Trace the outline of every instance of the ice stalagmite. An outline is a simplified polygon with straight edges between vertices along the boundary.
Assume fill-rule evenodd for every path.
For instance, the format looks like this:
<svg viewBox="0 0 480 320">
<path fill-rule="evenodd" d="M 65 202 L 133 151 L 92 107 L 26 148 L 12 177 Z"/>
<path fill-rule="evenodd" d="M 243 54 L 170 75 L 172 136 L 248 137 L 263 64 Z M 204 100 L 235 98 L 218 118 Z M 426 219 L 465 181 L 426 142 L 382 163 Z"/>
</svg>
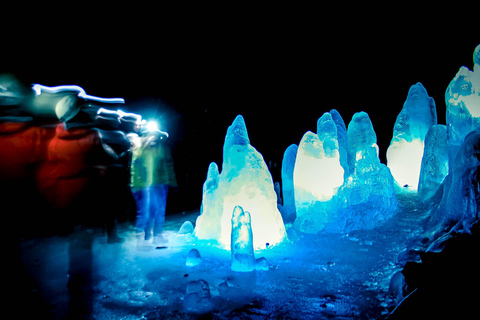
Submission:
<svg viewBox="0 0 480 320">
<path fill-rule="evenodd" d="M 471 132 L 465 137 L 464 142 L 460 147 L 454 162 L 450 166 L 449 174 L 445 180 L 441 202 L 438 206 L 433 207 L 428 219 L 429 227 L 435 230 L 439 227 L 444 228 L 444 225 L 450 227 L 456 224 L 455 230 L 463 230 L 469 232 L 473 224 L 479 219 L 480 211 L 480 177 L 479 173 L 480 163 L 480 126 L 477 129 Z"/>
<path fill-rule="evenodd" d="M 195 234 L 199 239 L 214 240 L 218 242 L 225 248 L 230 248 L 231 234 L 232 229 L 231 220 L 233 210 L 238 205 L 249 212 L 251 216 L 251 226 L 254 237 L 254 248 L 266 248 L 267 243 L 271 245 L 279 243 L 286 238 L 285 227 L 280 213 L 277 207 L 277 196 L 275 192 L 272 177 L 261 154 L 251 145 L 243 117 L 239 114 L 227 131 L 223 151 L 223 159 L 222 170 L 216 179 L 216 171 L 214 167 L 210 169 L 204 189 L 201 214 L 197 220 Z"/>
<path fill-rule="evenodd" d="M 339 191 L 338 198 L 342 200 L 338 202 L 338 223 L 333 227 L 340 231 L 348 232 L 352 230 L 363 229 L 371 229 L 386 221 L 390 217 L 392 216 L 397 208 L 397 202 L 394 190 L 394 181 L 389 169 L 385 165 L 381 163 L 378 156 L 379 152 L 376 136 L 373 126 L 367 113 L 363 112 L 355 113 L 348 127 L 348 155 L 351 160 L 350 165 L 352 173 Z"/>
<path fill-rule="evenodd" d="M 426 136 L 424 154 L 422 159 L 421 170 L 418 188 L 418 193 L 421 199 L 425 201 L 435 194 L 435 193 L 444 180 L 448 173 L 448 166 L 449 168 L 448 160 L 447 137 L 447 126 L 438 124 L 431 127 Z"/>
<path fill-rule="evenodd" d="M 461 146 L 467 134 L 475 129 L 480 123 L 480 45 L 478 45 L 474 52 L 474 67 L 472 72 L 465 66 L 461 67 L 457 74 L 450 83 L 445 93 L 445 100 L 447 108 L 446 113 L 446 118 L 448 138 L 448 149 L 450 166 L 452 165 Z"/>
<path fill-rule="evenodd" d="M 345 172 L 343 177 L 347 178 L 350 173 L 348 162 L 347 150 L 348 146 L 348 139 L 346 126 L 343 119 L 339 113 L 336 109 L 332 109 L 330 112 L 332 118 L 336 125 L 337 129 L 338 143 L 339 147 L 340 161 L 341 166 L 343 167 Z M 318 127 L 317 130 L 318 132 Z"/>
<path fill-rule="evenodd" d="M 393 135 L 390 145 L 387 150 L 387 164 L 396 182 L 402 187 L 407 186 L 413 190 L 417 189 L 424 146 L 425 137 L 430 127 L 437 123 L 436 105 L 433 98 L 429 97 L 426 90 L 420 82 L 410 87 L 407 98 L 400 113 L 397 118 L 394 126 Z"/>
<path fill-rule="evenodd" d="M 297 217 L 295 221 L 295 228 L 301 232 L 315 233 L 323 229 L 328 222 L 333 218 L 333 212 L 328 210 L 329 202 L 343 183 L 344 179 L 344 169 L 340 162 L 340 155 L 337 128 L 337 126 L 330 113 L 326 113 L 318 120 L 317 127 L 318 134 L 309 131 L 305 133 L 300 143 L 298 148 L 294 171 L 295 203 L 297 213 Z"/>
<path fill-rule="evenodd" d="M 251 225 L 251 218 L 249 212 L 244 211 L 241 206 L 235 206 L 231 219 L 232 230 L 231 235 L 231 270 L 239 272 L 249 272 L 254 270 L 256 261 L 254 256 L 253 241 L 253 237 Z"/>
<path fill-rule="evenodd" d="M 366 112 L 359 112 L 354 114 L 351 121 L 348 126 L 348 147 L 349 159 L 351 159 L 350 166 L 354 175 L 362 175 L 372 170 L 380 164 L 380 161 L 378 157 L 379 149 L 377 142 L 376 134 L 370 119 Z"/>
<path fill-rule="evenodd" d="M 296 217 L 294 186 L 293 180 L 294 168 L 297 154 L 298 146 L 295 144 L 291 144 L 285 151 L 282 163 L 281 175 L 282 179 L 283 207 L 282 205 L 281 211 L 283 219 L 285 223 L 290 223 L 294 221 Z"/>
<path fill-rule="evenodd" d="M 196 227 L 194 231 L 195 236 L 199 239 L 219 239 L 221 232 L 221 225 L 220 223 L 223 212 L 222 203 L 218 198 L 219 171 L 216 163 L 212 162 L 209 166 L 206 180 L 203 186 L 203 195 L 200 215 L 197 219 L 196 223 Z"/>
</svg>

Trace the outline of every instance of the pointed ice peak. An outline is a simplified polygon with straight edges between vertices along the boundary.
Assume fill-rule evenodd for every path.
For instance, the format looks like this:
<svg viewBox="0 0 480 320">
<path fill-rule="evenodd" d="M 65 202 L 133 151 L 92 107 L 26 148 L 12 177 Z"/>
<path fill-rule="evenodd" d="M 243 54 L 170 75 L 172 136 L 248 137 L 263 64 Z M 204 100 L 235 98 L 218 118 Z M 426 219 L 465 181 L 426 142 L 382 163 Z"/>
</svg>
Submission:
<svg viewBox="0 0 480 320">
<path fill-rule="evenodd" d="M 338 151 L 339 147 L 338 135 L 337 130 L 337 126 L 332 117 L 330 113 L 326 112 L 318 119 L 317 124 L 317 134 L 319 138 L 322 142 L 324 152 L 327 157 L 334 157 Z"/>
<path fill-rule="evenodd" d="M 331 111 L 330 109 L 330 113 L 332 117 L 332 118 L 335 122 L 338 125 L 336 126 L 343 128 L 346 132 L 346 126 L 344 121 L 340 114 L 336 109 L 332 109 Z"/>
<path fill-rule="evenodd" d="M 480 44 L 475 48 L 473 56 L 474 64 L 475 65 L 480 66 Z"/>
<path fill-rule="evenodd" d="M 366 112 L 361 111 L 354 114 L 348 126 L 347 135 L 348 133 L 348 149 L 355 150 L 364 148 L 370 146 L 377 143 L 377 138 L 371 120 Z"/>
<path fill-rule="evenodd" d="M 331 114 L 328 112 L 326 112 L 318 119 L 317 124 L 317 134 L 319 134 L 325 131 L 324 129 L 323 131 L 323 126 L 328 123 L 333 122 L 333 120 Z"/>
<path fill-rule="evenodd" d="M 379 150 L 376 135 L 371 121 L 367 113 L 362 111 L 354 114 L 348 126 L 347 132 L 348 140 L 348 164 L 351 172 L 358 171 L 358 160 L 368 158 L 370 164 L 375 163 L 375 165 L 380 162 L 378 158 Z"/>
<path fill-rule="evenodd" d="M 314 133 L 310 131 L 307 131 L 302 138 L 300 142 L 299 146 L 304 146 L 304 151 L 309 157 L 318 158 L 316 159 L 323 158 L 323 147 L 321 146 L 321 142 L 317 134 Z"/>
<path fill-rule="evenodd" d="M 214 179 L 218 178 L 219 172 L 218 166 L 215 162 L 211 162 L 208 168 L 207 175 L 207 180 L 212 179 Z"/>
<path fill-rule="evenodd" d="M 224 149 L 228 146 L 237 145 L 249 145 L 250 143 L 244 119 L 242 115 L 238 115 L 233 122 L 231 126 L 228 128 L 225 140 Z"/>
<path fill-rule="evenodd" d="M 395 141 L 405 140 L 407 142 L 411 142 L 416 139 L 418 139 L 423 142 L 426 134 L 428 130 L 432 125 L 437 124 L 437 118 L 436 107 L 434 99 L 428 96 L 428 93 L 422 84 L 419 82 L 410 88 L 405 102 L 402 109 L 397 117 L 394 127 L 392 142 Z"/>
<path fill-rule="evenodd" d="M 336 136 L 337 132 L 336 124 L 333 120 L 332 115 L 328 112 L 326 112 L 318 119 L 317 124 L 317 133 L 319 136 L 326 134 L 330 135 L 335 134 Z"/>
<path fill-rule="evenodd" d="M 209 190 L 218 186 L 219 172 L 218 166 L 215 162 L 211 162 L 208 168 L 207 175 L 207 177 L 203 187 L 204 192 Z"/>
<path fill-rule="evenodd" d="M 236 228 L 240 228 L 243 225 L 247 225 L 247 226 L 251 224 L 251 220 L 250 213 L 246 211 L 245 212 L 241 206 L 235 206 L 232 216 L 232 227 Z"/>
<path fill-rule="evenodd" d="M 424 86 L 419 82 L 415 83 L 417 84 L 412 85 L 409 89 L 407 97 L 407 101 L 410 100 L 410 101 L 415 100 L 420 100 L 425 99 L 423 100 L 428 100 L 429 98 L 428 94 Z"/>
</svg>

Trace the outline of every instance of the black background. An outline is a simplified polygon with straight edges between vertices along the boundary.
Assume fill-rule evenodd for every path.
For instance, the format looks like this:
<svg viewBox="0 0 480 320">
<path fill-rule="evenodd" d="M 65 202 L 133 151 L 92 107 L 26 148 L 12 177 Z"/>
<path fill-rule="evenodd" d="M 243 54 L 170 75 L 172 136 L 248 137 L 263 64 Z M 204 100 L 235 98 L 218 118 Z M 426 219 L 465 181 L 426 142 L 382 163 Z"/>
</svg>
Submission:
<svg viewBox="0 0 480 320">
<path fill-rule="evenodd" d="M 439 123 L 445 123 L 444 91 L 461 66 L 473 67 L 473 51 L 480 42 L 479 32 L 468 24 L 471 12 L 467 10 L 461 21 L 457 16 L 441 18 L 432 13 L 419 13 L 413 8 L 406 13 L 396 12 L 397 8 L 344 8 L 269 6 L 248 8 L 232 5 L 174 9 L 124 7 L 121 14 L 111 8 L 40 8 L 42 13 L 26 18 L 22 11 L 13 11 L 4 26 L 0 71 L 12 73 L 27 85 L 38 83 L 51 86 L 73 83 L 84 88 L 88 94 L 103 97 L 122 97 L 126 99 L 125 111 L 139 112 L 146 118 L 158 118 L 162 127 L 170 133 L 180 187 L 172 197 L 171 210 L 186 210 L 200 206 L 202 185 L 210 162 L 214 161 L 221 165 L 223 141 L 227 128 L 238 114 L 244 115 L 251 142 L 270 165 L 274 180 L 279 181 L 283 153 L 290 144 L 298 143 L 307 129 L 316 132 L 316 122 L 321 115 L 333 108 L 339 111 L 347 125 L 355 112 L 364 111 L 368 113 L 376 130 L 382 162 L 391 137 L 394 123 L 411 85 L 421 82 L 436 102 Z"/>
</svg>

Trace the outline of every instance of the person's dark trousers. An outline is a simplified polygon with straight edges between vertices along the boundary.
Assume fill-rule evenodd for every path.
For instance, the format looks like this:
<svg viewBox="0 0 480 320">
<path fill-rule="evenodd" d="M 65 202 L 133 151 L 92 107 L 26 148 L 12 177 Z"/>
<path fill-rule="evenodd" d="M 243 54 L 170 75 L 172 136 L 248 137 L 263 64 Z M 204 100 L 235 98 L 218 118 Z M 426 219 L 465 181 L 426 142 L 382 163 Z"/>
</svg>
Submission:
<svg viewBox="0 0 480 320">
<path fill-rule="evenodd" d="M 162 232 L 165 219 L 166 202 L 168 193 L 168 185 L 162 184 L 159 185 L 137 189 L 132 191 L 137 207 L 137 217 L 136 226 L 138 231 L 144 231 L 146 240 L 150 239 L 152 235 L 152 230 L 154 236 L 159 236 Z"/>
</svg>

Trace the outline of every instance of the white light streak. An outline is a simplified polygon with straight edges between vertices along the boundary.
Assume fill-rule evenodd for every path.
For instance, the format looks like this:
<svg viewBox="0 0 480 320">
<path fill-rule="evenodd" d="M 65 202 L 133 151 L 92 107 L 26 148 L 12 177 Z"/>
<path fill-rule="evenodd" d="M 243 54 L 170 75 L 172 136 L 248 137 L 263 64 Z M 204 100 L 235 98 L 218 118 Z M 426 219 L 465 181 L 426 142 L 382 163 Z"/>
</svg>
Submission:
<svg viewBox="0 0 480 320">
<path fill-rule="evenodd" d="M 125 100 L 122 98 L 104 98 L 93 96 L 86 94 L 85 90 L 79 86 L 75 85 L 65 85 L 50 87 L 39 84 L 34 84 L 31 88 L 35 91 L 36 95 L 40 95 L 43 91 L 51 93 L 56 93 L 68 91 L 72 91 L 77 92 L 77 96 L 90 100 L 106 103 L 125 103 Z"/>
</svg>

